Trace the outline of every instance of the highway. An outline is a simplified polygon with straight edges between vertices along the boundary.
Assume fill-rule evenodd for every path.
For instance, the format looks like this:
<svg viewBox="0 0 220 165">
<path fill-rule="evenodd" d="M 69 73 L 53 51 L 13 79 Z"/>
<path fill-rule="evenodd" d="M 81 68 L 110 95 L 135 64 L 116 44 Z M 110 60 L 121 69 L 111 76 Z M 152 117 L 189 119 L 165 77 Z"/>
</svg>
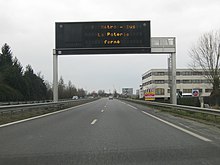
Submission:
<svg viewBox="0 0 220 165">
<path fill-rule="evenodd" d="M 0 126 L 0 164 L 3 165 L 111 165 L 144 165 L 148 164 L 157 165 L 167 165 L 181 164 L 188 165 L 218 165 L 220 161 L 220 132 L 218 128 L 183 119 L 162 113 L 156 111 L 143 106 L 121 101 L 116 99 L 110 100 L 105 98 L 80 106 L 74 107 L 62 112 L 40 118 L 6 126 Z"/>
</svg>

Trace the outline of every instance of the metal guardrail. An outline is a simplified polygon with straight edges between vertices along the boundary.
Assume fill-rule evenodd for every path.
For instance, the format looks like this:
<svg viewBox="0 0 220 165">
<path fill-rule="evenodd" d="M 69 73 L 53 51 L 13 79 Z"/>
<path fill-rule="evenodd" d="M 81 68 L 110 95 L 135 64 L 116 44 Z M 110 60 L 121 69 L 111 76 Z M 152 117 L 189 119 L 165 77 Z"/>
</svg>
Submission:
<svg viewBox="0 0 220 165">
<path fill-rule="evenodd" d="M 165 103 L 160 103 L 156 102 L 146 101 L 130 99 L 122 99 L 124 100 L 140 104 L 149 105 L 161 108 L 165 108 L 169 110 L 169 109 L 172 110 L 180 110 L 184 111 L 200 113 L 209 115 L 220 116 L 220 110 L 207 108 L 202 108 L 190 106 L 181 105 L 177 105 Z"/>
<path fill-rule="evenodd" d="M 34 108 L 38 108 L 49 107 L 47 108 L 53 107 L 57 107 L 74 103 L 81 103 L 85 102 L 89 100 L 92 101 L 97 99 L 80 99 L 78 100 L 71 100 L 55 102 L 40 103 L 26 104 L 10 105 L 8 105 L 0 106 L 0 112 L 1 114 L 6 113 L 10 113 L 18 111 L 29 110 L 33 109 Z"/>
<path fill-rule="evenodd" d="M 4 102 L 0 102 L 0 106 L 8 106 L 12 105 L 27 104 L 41 103 L 45 103 L 52 102 L 52 100 L 41 100 L 37 101 L 16 101 Z"/>
</svg>

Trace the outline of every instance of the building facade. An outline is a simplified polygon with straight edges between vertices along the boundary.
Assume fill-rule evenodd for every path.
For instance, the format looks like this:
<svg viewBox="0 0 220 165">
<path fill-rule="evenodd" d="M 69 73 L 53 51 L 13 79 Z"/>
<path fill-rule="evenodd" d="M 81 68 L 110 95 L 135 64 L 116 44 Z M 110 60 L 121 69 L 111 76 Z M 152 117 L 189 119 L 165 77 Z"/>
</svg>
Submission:
<svg viewBox="0 0 220 165">
<path fill-rule="evenodd" d="M 192 96 L 192 91 L 196 89 L 198 89 L 201 96 L 209 96 L 212 90 L 212 84 L 206 79 L 203 70 L 193 71 L 189 69 L 177 69 L 176 74 L 177 94 L 180 90 L 182 94 L 182 96 Z M 144 93 L 153 91 L 154 93 L 155 91 L 155 98 L 169 98 L 170 96 L 169 77 L 168 73 L 168 69 L 151 69 L 142 75 L 142 82 L 141 89 Z"/>
</svg>

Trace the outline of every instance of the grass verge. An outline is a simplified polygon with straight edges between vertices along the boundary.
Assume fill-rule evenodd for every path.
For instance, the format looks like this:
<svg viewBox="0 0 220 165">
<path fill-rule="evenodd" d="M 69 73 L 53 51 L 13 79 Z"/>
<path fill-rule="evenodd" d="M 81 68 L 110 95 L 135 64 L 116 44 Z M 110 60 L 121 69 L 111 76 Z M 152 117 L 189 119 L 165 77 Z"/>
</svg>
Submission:
<svg viewBox="0 0 220 165">
<path fill-rule="evenodd" d="M 203 123 L 212 125 L 216 126 L 220 128 L 220 116 L 219 116 L 197 112 L 186 111 L 175 108 L 167 108 L 157 107 L 150 105 L 145 105 L 147 104 L 141 101 L 139 102 L 135 100 L 131 100 L 123 99 L 126 101 L 131 102 L 145 106 L 149 107 L 156 110 L 165 112 L 173 115 L 176 116 L 189 119 L 196 121 L 202 122 Z"/>
<path fill-rule="evenodd" d="M 220 128 L 220 116 L 211 115 L 198 112 L 195 112 L 185 111 L 173 108 L 173 109 L 160 108 L 156 108 L 152 106 L 147 106 L 153 108 L 153 109 L 157 109 L 157 110 L 171 114 L 175 116 L 176 116 L 180 117 L 185 118 L 196 121 L 207 124 L 216 126 Z"/>
</svg>

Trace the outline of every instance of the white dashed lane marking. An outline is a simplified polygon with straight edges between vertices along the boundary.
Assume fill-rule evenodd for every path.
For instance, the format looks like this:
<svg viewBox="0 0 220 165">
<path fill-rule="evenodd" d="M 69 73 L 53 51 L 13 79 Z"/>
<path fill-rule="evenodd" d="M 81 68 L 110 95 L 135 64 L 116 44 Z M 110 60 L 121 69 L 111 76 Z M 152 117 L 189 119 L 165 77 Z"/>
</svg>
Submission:
<svg viewBox="0 0 220 165">
<path fill-rule="evenodd" d="M 94 125 L 97 121 L 97 119 L 94 119 L 91 123 L 91 125 Z"/>
</svg>

